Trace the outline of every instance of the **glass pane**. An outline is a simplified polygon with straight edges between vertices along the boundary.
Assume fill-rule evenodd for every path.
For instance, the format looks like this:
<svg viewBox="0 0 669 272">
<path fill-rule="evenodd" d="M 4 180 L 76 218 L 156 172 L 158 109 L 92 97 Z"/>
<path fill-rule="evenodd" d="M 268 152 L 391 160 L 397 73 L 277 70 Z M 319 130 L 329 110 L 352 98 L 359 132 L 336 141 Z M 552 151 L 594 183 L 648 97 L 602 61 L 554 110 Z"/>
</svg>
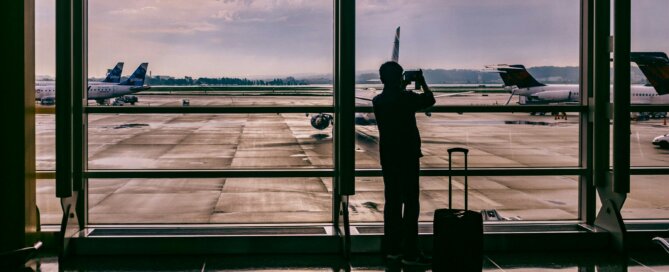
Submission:
<svg viewBox="0 0 669 272">
<path fill-rule="evenodd" d="M 40 212 L 40 223 L 43 225 L 60 225 L 62 218 L 62 210 L 61 206 L 60 199 L 56 197 L 55 186 L 55 180 L 51 179 L 39 179 L 35 182 L 37 187 L 36 192 L 37 206 Z"/>
<path fill-rule="evenodd" d="M 278 223 L 322 223 L 331 221 L 332 190 L 331 179 L 311 178 L 256 178 L 250 179 L 238 178 L 215 179 L 94 179 L 89 181 L 89 215 L 91 224 L 195 223 L 247 224 Z"/>
<path fill-rule="evenodd" d="M 89 2 L 89 74 L 91 85 L 89 92 L 89 105 L 132 106 L 215 106 L 267 104 L 332 105 L 332 82 L 333 6 L 331 0 L 308 1 L 281 0 L 277 1 L 192 1 L 188 3 L 177 1 L 148 2 L 123 0 L 114 2 L 94 1 Z M 129 76 L 132 80 L 123 84 Z"/>
<path fill-rule="evenodd" d="M 271 168 L 332 168 L 332 141 L 331 126 L 324 130 L 317 130 L 310 125 L 310 118 L 302 114 L 95 114 L 89 116 L 88 163 L 89 169 L 228 169 Z"/>
<path fill-rule="evenodd" d="M 35 139 L 36 143 L 36 169 L 39 171 L 55 171 L 55 114 L 36 114 L 36 137 Z"/>
<path fill-rule="evenodd" d="M 669 18 L 662 16 L 664 10 L 669 9 L 669 2 L 660 0 L 641 0 L 637 1 L 631 1 L 631 50 L 638 53 L 632 55 L 632 83 L 634 84 L 632 90 L 632 104 L 664 104 L 669 105 L 669 59 L 667 56 L 669 49 Z M 666 115 L 666 111 L 659 113 L 644 113 L 651 116 L 659 114 Z"/>
<path fill-rule="evenodd" d="M 447 149 L 453 147 L 466 147 L 470 149 L 469 167 L 578 167 L 579 141 L 579 115 L 575 113 L 568 113 L 565 118 L 562 114 L 558 116 L 542 115 L 532 115 L 528 113 L 465 113 L 461 115 L 454 113 L 433 113 L 430 117 L 418 112 L 416 118 L 422 141 L 422 148 L 421 168 L 448 167 L 448 156 Z M 378 149 L 379 136 L 376 124 L 371 123 L 364 125 L 360 122 L 356 129 L 356 168 L 380 168 Z"/>
<path fill-rule="evenodd" d="M 484 0 L 460 1 L 423 0 L 410 3 L 394 0 L 381 2 L 373 0 L 357 0 L 356 62 L 360 96 L 370 96 L 382 89 L 378 72 L 380 65 L 397 55 L 399 63 L 407 70 L 423 69 L 426 80 L 438 95 L 444 96 L 436 101 L 438 105 L 459 104 L 517 104 L 548 104 L 580 101 L 579 90 L 579 21 L 580 0 L 556 1 L 544 0 L 527 2 L 522 0 L 502 1 L 490 1 Z M 392 43 L 397 31 L 401 32 L 399 43 Z M 487 99 L 486 94 L 495 99 Z"/>
<path fill-rule="evenodd" d="M 630 144 L 631 166 L 654 166 L 665 167 L 669 166 L 669 135 L 669 127 L 665 126 L 664 120 L 654 120 L 641 121 L 632 121 L 631 127 Z"/>
<path fill-rule="evenodd" d="M 36 162 L 36 169 L 39 171 L 55 171 L 55 165 L 55 87 L 55 1 L 35 1 L 35 73 L 36 77 L 35 88 L 35 102 L 37 115 L 35 120 Z"/>
<path fill-rule="evenodd" d="M 574 176 L 510 176 L 508 177 L 469 177 L 469 209 L 477 211 L 484 210 L 496 210 L 502 220 L 573 220 L 578 218 L 578 178 Z M 383 222 L 384 186 L 382 177 L 357 177 L 356 182 L 357 194 L 350 197 L 351 209 L 351 221 L 356 222 Z M 421 211 L 419 220 L 425 222 L 432 222 L 434 210 L 448 207 L 448 177 L 420 177 L 420 199 Z M 453 206 L 461 209 L 464 199 L 464 181 L 462 177 L 453 177 Z"/>
<path fill-rule="evenodd" d="M 666 193 L 669 183 L 669 176 L 663 175 L 631 176 L 631 190 L 621 212 L 624 219 L 669 219 L 669 200 Z"/>
</svg>

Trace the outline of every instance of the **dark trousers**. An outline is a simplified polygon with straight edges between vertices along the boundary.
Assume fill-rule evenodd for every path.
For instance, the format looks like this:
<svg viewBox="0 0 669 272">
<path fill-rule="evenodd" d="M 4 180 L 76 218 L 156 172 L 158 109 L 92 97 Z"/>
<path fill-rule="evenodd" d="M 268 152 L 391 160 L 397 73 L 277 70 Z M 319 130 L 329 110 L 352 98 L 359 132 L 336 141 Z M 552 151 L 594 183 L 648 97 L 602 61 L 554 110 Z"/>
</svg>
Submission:
<svg viewBox="0 0 669 272">
<path fill-rule="evenodd" d="M 382 167 L 385 191 L 384 222 L 384 230 L 383 249 L 386 253 L 393 254 L 401 253 L 409 257 L 415 256 L 418 252 L 418 219 L 420 210 L 419 203 L 419 158 L 402 158 L 402 162 L 386 162 Z"/>
</svg>

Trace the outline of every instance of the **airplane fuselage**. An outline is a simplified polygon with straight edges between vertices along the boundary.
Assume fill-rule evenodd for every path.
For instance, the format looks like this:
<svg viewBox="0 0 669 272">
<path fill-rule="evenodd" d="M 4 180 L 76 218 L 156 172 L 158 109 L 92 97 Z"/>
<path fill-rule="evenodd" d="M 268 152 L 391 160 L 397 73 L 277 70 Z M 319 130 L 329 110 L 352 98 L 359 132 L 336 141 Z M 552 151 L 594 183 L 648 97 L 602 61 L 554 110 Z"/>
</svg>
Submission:
<svg viewBox="0 0 669 272">
<path fill-rule="evenodd" d="M 118 97 L 138 92 L 146 89 L 149 87 L 143 86 L 134 86 L 114 84 L 104 84 L 99 82 L 93 83 L 92 81 L 88 87 L 87 99 L 92 100 L 103 100 L 111 98 Z M 36 90 L 35 99 L 40 100 L 45 97 L 55 97 L 55 86 L 51 85 L 52 86 L 36 86 Z"/>
<path fill-rule="evenodd" d="M 526 88 L 515 88 L 514 93 L 525 99 L 520 98 L 522 104 L 542 104 L 553 103 L 576 102 L 580 102 L 580 90 L 579 85 L 547 85 L 543 86 L 539 86 Z M 630 90 L 631 94 L 631 104 L 669 104 L 669 95 L 659 95 L 655 89 L 651 86 L 637 85 L 633 85 Z M 613 96 L 611 94 L 611 101 L 613 100 Z"/>
</svg>

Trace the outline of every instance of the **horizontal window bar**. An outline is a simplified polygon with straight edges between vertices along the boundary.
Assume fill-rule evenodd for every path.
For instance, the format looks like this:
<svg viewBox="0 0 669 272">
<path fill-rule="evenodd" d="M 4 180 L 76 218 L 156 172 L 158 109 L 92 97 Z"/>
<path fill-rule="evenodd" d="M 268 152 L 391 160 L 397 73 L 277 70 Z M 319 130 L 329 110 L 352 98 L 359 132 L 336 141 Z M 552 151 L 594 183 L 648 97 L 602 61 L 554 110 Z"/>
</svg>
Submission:
<svg viewBox="0 0 669 272">
<path fill-rule="evenodd" d="M 425 110 L 421 110 L 421 112 L 435 112 L 458 113 L 463 113 L 468 112 L 472 113 L 487 112 L 587 112 L 588 108 L 586 106 L 574 105 L 512 105 L 508 106 L 498 105 L 437 105 L 429 108 Z M 356 112 L 373 112 L 373 107 L 369 106 L 356 106 Z"/>
<path fill-rule="evenodd" d="M 570 175 L 583 175 L 586 173 L 586 169 L 580 168 L 469 168 L 467 172 L 468 176 L 547 176 Z M 425 169 L 420 169 L 420 176 L 447 176 L 451 174 L 454 176 L 462 176 L 465 172 L 463 168 L 457 168 L 450 171 L 446 168 L 429 168 Z M 360 169 L 356 171 L 356 176 L 367 177 L 383 176 L 380 169 Z"/>
<path fill-rule="evenodd" d="M 630 112 L 669 112 L 669 105 L 631 105 L 630 108 Z"/>
<path fill-rule="evenodd" d="M 85 177 L 90 179 L 94 178 L 99 179 L 134 178 L 271 178 L 275 177 L 279 178 L 292 177 L 331 177 L 335 174 L 333 169 L 307 169 L 273 170 L 259 170 L 250 169 L 246 170 L 169 170 L 165 171 L 155 170 L 99 170 L 88 171 L 84 173 Z"/>
<path fill-rule="evenodd" d="M 86 178 L 219 178 L 230 177 L 251 178 L 256 177 L 260 178 L 269 177 L 332 177 L 334 172 L 332 169 L 301 169 L 279 170 L 250 170 L 207 170 L 151 171 L 146 170 L 139 171 L 135 170 L 131 171 L 125 170 L 95 170 L 86 172 Z M 468 171 L 469 176 L 545 176 L 568 175 L 584 175 L 588 169 L 580 168 L 470 168 Z M 464 174 L 464 169 L 455 169 L 451 171 L 444 168 L 429 168 L 420 170 L 420 176 L 448 176 L 451 172 L 455 176 L 459 176 Z M 631 168 L 631 175 L 669 175 L 669 168 L 656 167 L 658 168 L 645 167 L 643 168 Z M 378 177 L 382 176 L 381 169 L 356 169 L 356 176 L 363 177 Z M 55 178 L 55 172 L 37 172 L 37 179 L 51 179 Z"/>
<path fill-rule="evenodd" d="M 665 167 L 639 167 L 633 168 L 635 167 L 631 168 L 630 169 L 630 174 L 633 175 L 669 175 L 669 168 Z"/>
<path fill-rule="evenodd" d="M 35 113 L 38 114 L 55 114 L 56 112 L 55 110 L 56 108 L 52 106 L 53 107 L 36 106 L 35 109 Z"/>
<path fill-rule="evenodd" d="M 56 172 L 54 171 L 37 171 L 36 174 L 36 179 L 55 179 L 56 176 Z"/>
<path fill-rule="evenodd" d="M 164 114 L 185 114 L 189 113 L 194 114 L 222 114 L 227 113 L 231 114 L 238 113 L 310 113 L 333 112 L 334 106 L 228 106 L 222 107 L 210 106 L 160 107 L 161 106 L 153 107 L 140 106 L 122 107 L 89 106 L 84 108 L 84 112 L 92 114 L 96 113 L 109 114 L 119 113 L 130 114 L 145 114 L 149 113 Z"/>
<path fill-rule="evenodd" d="M 85 173 L 86 178 L 100 178 L 104 179 L 125 178 L 260 178 L 283 177 L 331 177 L 335 174 L 333 169 L 307 169 L 271 170 L 260 170 L 246 169 L 244 170 L 169 170 L 165 171 L 153 170 L 134 170 L 130 171 L 126 170 L 92 170 Z M 467 172 L 469 176 L 546 176 L 569 175 L 582 175 L 586 173 L 586 169 L 578 168 L 470 168 Z M 456 177 L 464 174 L 464 170 L 460 169 L 456 169 L 449 171 L 448 169 L 437 168 L 433 169 L 422 169 L 420 172 L 421 176 L 446 176 L 452 173 Z M 382 176 L 381 169 L 358 169 L 355 176 L 366 177 L 375 177 Z"/>
<path fill-rule="evenodd" d="M 147 107 L 143 106 L 123 107 L 113 107 L 89 106 L 84 109 L 86 113 L 124 113 L 135 114 L 158 113 L 166 114 L 175 113 L 199 113 L 206 114 L 229 113 L 303 113 L 326 112 L 333 112 L 334 107 L 330 106 L 223 106 L 225 107 L 207 106 L 167 107 Z M 521 105 L 502 106 L 482 105 L 470 106 L 464 105 L 460 106 L 456 105 L 450 106 L 435 106 L 421 112 L 449 112 L 453 113 L 476 112 L 586 112 L 588 107 L 575 105 L 529 105 L 525 106 Z M 357 112 L 373 112 L 373 107 L 369 106 L 359 106 L 355 108 Z"/>
</svg>

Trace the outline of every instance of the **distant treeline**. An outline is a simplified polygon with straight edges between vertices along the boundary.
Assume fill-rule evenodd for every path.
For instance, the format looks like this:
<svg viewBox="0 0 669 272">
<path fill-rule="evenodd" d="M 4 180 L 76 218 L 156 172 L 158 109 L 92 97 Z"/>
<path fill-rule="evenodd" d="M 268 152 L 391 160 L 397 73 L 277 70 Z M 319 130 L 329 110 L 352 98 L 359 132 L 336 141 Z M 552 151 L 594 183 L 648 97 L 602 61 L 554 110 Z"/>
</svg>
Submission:
<svg viewBox="0 0 669 272">
<path fill-rule="evenodd" d="M 191 77 L 176 78 L 168 76 L 156 76 L 147 80 L 148 85 L 171 85 L 175 86 L 194 85 L 236 85 L 257 86 L 270 85 L 274 86 L 291 85 L 328 84 L 332 84 L 332 75 L 326 74 L 321 75 L 303 76 L 299 78 L 291 76 L 285 78 L 265 79 L 255 79 L 224 77 L 218 78 L 211 78 L 203 77 L 195 79 Z M 503 84 L 500 76 L 496 73 L 470 69 L 423 69 L 427 82 L 433 84 Z M 529 68 L 528 71 L 539 81 L 543 83 L 554 84 L 575 84 L 579 83 L 579 67 L 538 66 Z M 364 72 L 356 74 L 356 83 L 379 83 L 379 77 L 378 72 Z M 644 84 L 648 82 L 645 77 L 638 67 L 632 65 L 631 74 L 631 80 L 633 84 Z M 98 81 L 102 79 L 91 78 L 92 81 Z"/>
<path fill-rule="evenodd" d="M 187 85 L 260 85 L 270 85 L 274 86 L 289 85 L 305 85 L 309 84 L 308 81 L 295 79 L 294 77 L 278 78 L 267 80 L 259 80 L 243 78 L 231 78 L 227 77 L 215 78 L 208 78 L 204 77 L 195 79 L 191 77 L 178 78 L 168 77 L 155 77 L 148 80 L 149 85 L 174 85 L 178 86 Z"/>
<path fill-rule="evenodd" d="M 426 81 L 433 84 L 504 84 L 497 73 L 466 69 L 423 69 Z M 555 84 L 575 84 L 579 83 L 579 67 L 540 66 L 528 68 L 529 73 L 542 83 Z M 646 78 L 636 66 L 632 66 L 631 77 L 632 83 L 637 84 L 646 83 Z M 357 78 L 358 83 L 368 83 L 372 81 L 378 81 L 379 77 L 377 72 L 359 74 Z"/>
</svg>

